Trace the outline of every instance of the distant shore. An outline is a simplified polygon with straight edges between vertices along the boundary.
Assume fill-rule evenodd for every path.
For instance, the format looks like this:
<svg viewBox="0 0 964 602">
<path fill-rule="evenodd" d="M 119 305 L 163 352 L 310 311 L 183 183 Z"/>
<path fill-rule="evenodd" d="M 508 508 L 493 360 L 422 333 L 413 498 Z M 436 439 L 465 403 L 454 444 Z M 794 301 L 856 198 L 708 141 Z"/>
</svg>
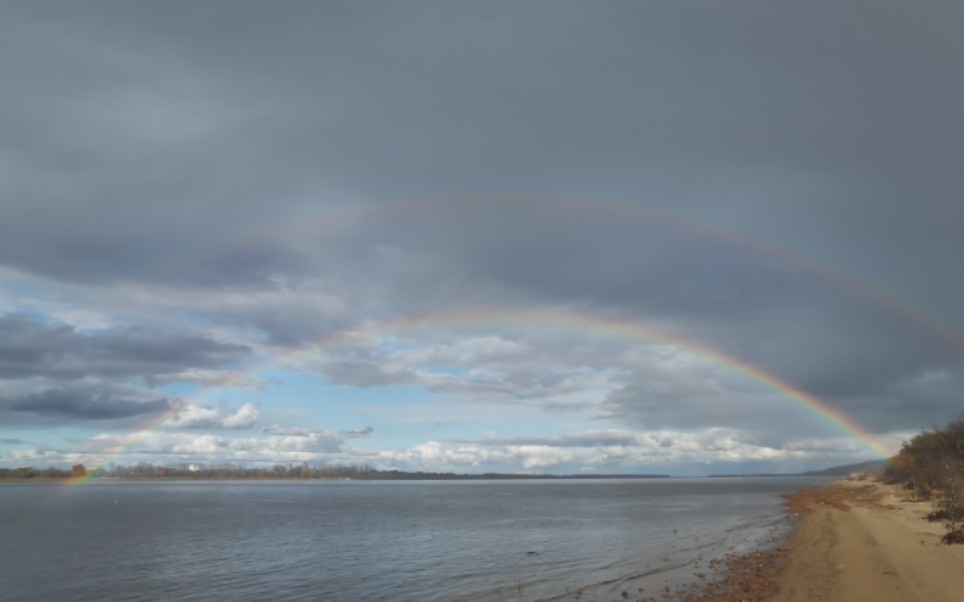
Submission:
<svg viewBox="0 0 964 602">
<path fill-rule="evenodd" d="M 389 471 L 377 471 L 348 475 L 322 475 L 302 476 L 295 474 L 275 474 L 259 471 L 252 474 L 218 474 L 214 471 L 193 472 L 179 471 L 164 475 L 139 474 L 118 476 L 119 475 L 42 476 L 23 477 L 17 476 L 0 476 L 0 483 L 67 483 L 81 479 L 99 482 L 215 482 L 219 481 L 288 482 L 332 481 L 468 481 L 491 480 L 596 480 L 613 479 L 630 480 L 669 479 L 674 477 L 663 474 L 579 474 L 573 475 L 492 473 L 474 474 L 436 473 Z"/>
<path fill-rule="evenodd" d="M 73 481 L 75 479 L 56 477 L 32 477 L 30 478 L 8 478 L 0 479 L 0 485 L 7 484 L 61 484 L 59 485 L 67 484 Z"/>
</svg>

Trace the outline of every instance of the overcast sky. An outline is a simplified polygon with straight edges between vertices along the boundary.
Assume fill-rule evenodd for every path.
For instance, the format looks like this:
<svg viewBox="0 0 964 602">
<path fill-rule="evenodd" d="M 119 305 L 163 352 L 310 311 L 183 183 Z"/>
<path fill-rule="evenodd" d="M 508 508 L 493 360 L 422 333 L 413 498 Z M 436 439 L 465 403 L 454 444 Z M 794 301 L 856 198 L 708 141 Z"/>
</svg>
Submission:
<svg viewBox="0 0 964 602">
<path fill-rule="evenodd" d="M 714 0 L 597 2 L 365 2 L 125 1 L 7 2 L 0 4 L 0 443 L 0 466 L 123 463 L 363 463 L 382 468 L 468 472 L 666 472 L 675 474 L 810 469 L 856 461 L 964 413 L 964 35 L 964 5 L 952 2 Z M 824 403 L 876 440 L 862 440 L 800 401 Z"/>
</svg>

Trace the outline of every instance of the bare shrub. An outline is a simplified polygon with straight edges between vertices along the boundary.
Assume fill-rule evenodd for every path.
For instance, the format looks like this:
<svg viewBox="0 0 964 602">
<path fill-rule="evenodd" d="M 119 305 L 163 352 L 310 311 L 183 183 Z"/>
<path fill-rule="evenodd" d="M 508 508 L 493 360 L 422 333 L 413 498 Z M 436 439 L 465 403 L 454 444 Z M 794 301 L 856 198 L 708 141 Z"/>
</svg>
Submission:
<svg viewBox="0 0 964 602">
<path fill-rule="evenodd" d="M 964 543 L 964 528 L 959 526 L 955 527 L 952 523 L 947 524 L 948 531 L 941 539 L 942 543 L 949 544 L 959 544 Z"/>
<path fill-rule="evenodd" d="M 946 543 L 964 543 L 964 418 L 949 423 L 946 427 L 923 432 L 904 444 L 899 454 L 890 460 L 884 474 L 884 482 L 901 483 L 912 491 L 917 500 L 936 499 L 936 509 L 928 515 L 928 519 L 944 521 L 948 532 L 942 540 Z"/>
</svg>

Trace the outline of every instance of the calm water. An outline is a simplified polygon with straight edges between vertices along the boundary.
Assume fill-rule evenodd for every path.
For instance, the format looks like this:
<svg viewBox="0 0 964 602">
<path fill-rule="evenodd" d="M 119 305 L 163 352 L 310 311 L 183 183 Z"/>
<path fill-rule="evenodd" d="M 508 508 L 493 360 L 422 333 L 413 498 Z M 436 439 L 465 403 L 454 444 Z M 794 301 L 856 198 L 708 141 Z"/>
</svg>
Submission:
<svg viewBox="0 0 964 602">
<path fill-rule="evenodd" d="M 93 483 L 69 489 L 59 485 L 0 485 L 0 600 L 269 600 L 394 601 L 494 600 L 574 600 L 617 600 L 624 589 L 632 593 L 690 580 L 706 561 L 733 549 L 745 551 L 788 531 L 779 494 L 820 482 L 811 478 L 577 481 L 407 482 L 311 482 Z"/>
</svg>

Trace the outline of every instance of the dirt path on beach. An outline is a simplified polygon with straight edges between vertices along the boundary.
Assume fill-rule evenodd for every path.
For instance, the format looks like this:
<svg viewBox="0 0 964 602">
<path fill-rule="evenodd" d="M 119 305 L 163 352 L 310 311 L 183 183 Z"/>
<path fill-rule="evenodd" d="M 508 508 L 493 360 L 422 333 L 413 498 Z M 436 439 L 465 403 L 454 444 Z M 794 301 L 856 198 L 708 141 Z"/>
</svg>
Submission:
<svg viewBox="0 0 964 602">
<path fill-rule="evenodd" d="M 895 487 L 857 483 L 862 493 L 850 500 L 816 500 L 811 511 L 804 516 L 790 546 L 788 555 L 777 576 L 775 593 L 766 599 L 773 602 L 854 601 L 895 602 L 899 601 L 960 602 L 964 599 L 964 546 L 950 546 L 939 543 L 944 530 L 941 524 L 927 522 L 924 517 L 931 508 L 929 504 L 905 501 L 903 492 Z"/>
</svg>

